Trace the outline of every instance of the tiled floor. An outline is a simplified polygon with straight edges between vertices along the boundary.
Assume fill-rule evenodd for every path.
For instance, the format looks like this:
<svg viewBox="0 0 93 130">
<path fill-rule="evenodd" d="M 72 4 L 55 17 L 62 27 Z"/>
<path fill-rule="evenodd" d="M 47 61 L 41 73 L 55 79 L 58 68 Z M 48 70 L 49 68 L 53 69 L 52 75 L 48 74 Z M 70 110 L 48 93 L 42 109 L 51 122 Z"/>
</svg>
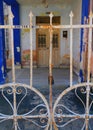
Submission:
<svg viewBox="0 0 93 130">
<path fill-rule="evenodd" d="M 41 87 L 48 86 L 48 78 L 49 72 L 48 68 L 37 68 L 33 70 L 33 87 Z M 70 76 L 69 71 L 69 69 L 53 69 L 53 71 L 54 85 L 52 86 L 61 86 L 59 85 L 65 86 L 69 86 L 69 76 L 70 78 L 69 74 Z M 27 84 L 29 85 L 30 79 L 30 71 L 27 67 L 26 69 L 16 69 L 16 82 L 18 82 L 22 83 Z M 78 82 L 78 78 L 74 73 L 73 75 L 73 84 L 77 83 Z M 8 73 L 9 82 L 12 82 L 11 73 L 12 75 L 11 71 L 9 72 Z"/>
</svg>

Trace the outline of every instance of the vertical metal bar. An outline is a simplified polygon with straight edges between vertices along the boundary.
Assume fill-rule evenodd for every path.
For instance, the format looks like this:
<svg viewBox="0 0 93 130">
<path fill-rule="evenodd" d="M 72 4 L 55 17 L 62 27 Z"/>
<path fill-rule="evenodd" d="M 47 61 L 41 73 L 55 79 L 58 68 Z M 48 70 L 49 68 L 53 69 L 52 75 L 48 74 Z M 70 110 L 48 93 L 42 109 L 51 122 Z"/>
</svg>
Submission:
<svg viewBox="0 0 93 130">
<path fill-rule="evenodd" d="M 14 84 L 13 88 L 14 86 L 13 90 L 13 94 L 14 104 L 14 124 L 15 130 L 17 130 L 17 115 L 16 102 L 16 88 Z"/>
<path fill-rule="evenodd" d="M 14 45 L 13 38 L 14 40 L 13 35 L 13 30 L 10 26 L 9 33 L 10 31 L 10 40 L 11 44 L 10 42 L 11 46 L 11 50 L 12 64 L 12 79 L 14 83 L 15 81 L 15 69 L 14 56 Z M 11 11 L 11 8 L 9 8 L 9 23 L 12 27 L 13 23 L 13 19 L 14 17 Z"/>
<path fill-rule="evenodd" d="M 90 89 L 89 84 L 86 89 L 86 93 L 87 91 L 86 96 L 86 116 L 85 120 L 86 124 L 86 130 L 88 130 L 89 126 L 89 97 Z"/>
<path fill-rule="evenodd" d="M 92 27 L 89 27 L 89 31 L 88 42 L 88 69 L 87 67 L 88 71 L 87 81 L 89 84 L 90 80 L 90 69 L 91 57 L 92 45 L 91 47 L 92 41 Z M 92 17 L 92 12 L 90 12 L 89 21 L 90 26 L 92 25 L 92 21 L 93 15 Z"/>
<path fill-rule="evenodd" d="M 70 88 L 72 86 L 73 82 L 73 30 L 72 26 L 73 22 L 73 13 L 72 10 L 69 16 L 70 16 L 70 27 L 71 25 L 70 32 Z"/>
<path fill-rule="evenodd" d="M 52 34 L 53 36 L 52 32 L 53 32 L 52 26 L 52 22 L 53 14 L 51 12 L 49 16 L 50 16 L 50 29 L 49 27 L 50 35 L 50 49 L 49 62 L 49 77 L 50 83 L 49 81 L 50 85 L 50 93 L 49 97 L 50 101 L 50 107 L 51 119 L 50 126 L 50 130 L 52 130 L 52 113 L 53 115 L 52 108 L 52 82 L 53 78 L 52 71 Z"/>
<path fill-rule="evenodd" d="M 33 49 L 32 36 L 32 19 L 33 15 L 31 11 L 29 15 L 30 19 L 30 86 L 33 87 L 32 84 L 33 86 Z"/>
<path fill-rule="evenodd" d="M 88 61 L 87 63 L 88 57 L 87 59 L 88 53 L 87 55 L 88 51 L 88 39 L 86 38 L 86 34 L 88 29 L 86 28 L 84 28 L 83 31 L 83 46 L 85 47 L 85 51 L 82 52 L 82 59 L 83 59 L 85 60 L 82 60 L 81 65 L 83 67 L 81 67 L 84 72 L 84 81 L 88 80 L 87 79 L 87 67 L 88 63 L 87 65 Z M 84 17 L 84 24 L 88 24 L 88 21 L 86 17 Z M 85 65 L 85 66 L 84 67 L 84 65 Z"/>
<path fill-rule="evenodd" d="M 90 0 L 90 12 L 92 12 L 92 5 L 93 7 L 92 3 L 93 5 L 93 0 Z"/>
<path fill-rule="evenodd" d="M 92 20 L 93 16 L 92 12 L 90 12 L 89 21 L 89 26 L 90 24 L 89 30 L 88 43 L 88 66 L 87 70 L 88 68 L 87 82 L 89 84 L 90 80 L 90 70 L 91 56 L 91 51 L 92 47 L 91 49 L 92 45 L 91 47 L 92 43 L 92 29 L 91 24 L 92 26 Z M 86 124 L 86 130 L 88 130 L 89 126 L 89 96 L 90 90 L 90 86 L 89 85 L 87 86 L 86 91 L 86 120 L 85 118 Z"/>
<path fill-rule="evenodd" d="M 12 58 L 12 74 L 13 82 L 15 83 L 15 66 L 14 63 L 15 65 L 14 60 L 14 47 L 13 38 L 14 40 L 13 35 L 13 30 L 10 26 L 10 38 L 11 44 Z M 16 102 L 16 88 L 15 84 L 13 86 L 13 99 L 14 109 L 14 113 L 13 111 L 14 115 L 14 124 L 15 130 L 17 130 L 17 115 Z M 11 27 L 13 24 L 13 19 L 14 17 L 11 11 L 11 8 L 9 8 L 9 20 Z"/>
<path fill-rule="evenodd" d="M 49 27 L 50 35 L 50 54 L 49 58 L 50 56 L 49 61 L 49 73 L 51 77 L 52 75 L 52 30 L 53 32 L 52 27 L 52 22 L 53 14 L 51 12 L 49 16 L 50 16 L 50 29 Z"/>
</svg>

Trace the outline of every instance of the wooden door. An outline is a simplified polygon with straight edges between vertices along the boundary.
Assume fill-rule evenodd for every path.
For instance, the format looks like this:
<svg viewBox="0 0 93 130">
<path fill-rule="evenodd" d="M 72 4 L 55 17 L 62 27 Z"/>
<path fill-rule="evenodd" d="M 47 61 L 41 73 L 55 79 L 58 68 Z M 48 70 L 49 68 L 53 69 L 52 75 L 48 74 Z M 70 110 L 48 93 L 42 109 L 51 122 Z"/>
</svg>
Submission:
<svg viewBox="0 0 93 130">
<path fill-rule="evenodd" d="M 49 51 L 50 43 L 50 39 L 49 35 L 50 37 L 49 30 L 50 29 L 37 29 L 37 39 L 36 37 L 37 41 L 37 48 L 38 62 L 38 66 L 41 67 L 48 67 L 49 63 Z M 59 65 L 60 57 L 59 53 L 60 55 L 59 48 L 59 43 L 60 39 L 59 41 L 60 37 L 59 39 L 60 36 L 59 29 L 55 29 L 54 31 L 53 29 L 53 38 L 52 36 L 53 40 L 52 38 L 53 47 L 53 51 L 52 55 L 53 59 L 52 57 L 53 65 L 54 67 L 58 67 Z"/>
<path fill-rule="evenodd" d="M 52 39 L 53 37 L 52 42 L 53 53 L 52 55 L 53 59 L 52 57 L 53 66 L 55 67 L 59 67 L 60 63 L 60 43 L 59 45 L 60 41 L 60 30 L 59 29 L 55 29 L 54 31 L 53 29 L 53 35 Z"/>
<path fill-rule="evenodd" d="M 48 33 L 49 35 L 49 31 L 46 29 L 44 29 L 40 30 L 42 29 L 37 29 L 37 48 L 38 62 L 38 66 L 41 67 L 48 67 L 49 61 L 49 42 L 48 41 L 49 37 Z"/>
</svg>

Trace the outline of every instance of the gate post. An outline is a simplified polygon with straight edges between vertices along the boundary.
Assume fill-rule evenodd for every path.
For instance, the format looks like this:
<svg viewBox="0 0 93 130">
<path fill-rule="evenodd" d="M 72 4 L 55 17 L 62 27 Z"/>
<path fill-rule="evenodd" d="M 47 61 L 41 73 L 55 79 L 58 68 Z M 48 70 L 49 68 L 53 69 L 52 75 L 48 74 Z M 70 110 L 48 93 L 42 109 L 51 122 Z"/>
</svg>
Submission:
<svg viewBox="0 0 93 130">
<path fill-rule="evenodd" d="M 6 63 L 5 50 L 5 42 L 4 29 L 0 29 L 0 84 L 1 84 L 5 83 L 7 75 L 6 72 Z M 0 3 L 0 25 L 4 25 L 4 19 L 3 6 L 3 1 L 1 0 Z"/>
</svg>

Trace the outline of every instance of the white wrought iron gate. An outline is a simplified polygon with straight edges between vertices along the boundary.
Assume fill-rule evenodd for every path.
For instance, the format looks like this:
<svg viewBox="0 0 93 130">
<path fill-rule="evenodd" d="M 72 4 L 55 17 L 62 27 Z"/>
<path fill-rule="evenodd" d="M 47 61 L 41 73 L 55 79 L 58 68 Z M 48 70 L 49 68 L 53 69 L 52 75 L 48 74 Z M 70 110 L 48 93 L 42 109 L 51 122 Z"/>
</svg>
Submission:
<svg viewBox="0 0 93 130">
<path fill-rule="evenodd" d="M 38 26 L 34 27 L 32 24 L 32 19 L 33 15 L 31 12 L 29 16 L 30 18 L 30 25 L 25 26 L 17 25 L 13 25 L 13 17 L 12 12 L 9 17 L 11 25 L 5 25 L 7 26 L 0 25 L 0 29 L 9 29 L 11 34 L 11 38 L 12 60 L 12 83 L 8 83 L 6 84 L 0 85 L 0 97 L 2 101 L 7 103 L 6 104 L 2 103 L 4 110 L 4 106 L 8 108 L 9 108 L 10 111 L 4 111 L 2 110 L 2 106 L 0 106 L 0 125 L 4 126 L 4 122 L 6 123 L 10 123 L 9 128 L 7 126 L 7 130 L 34 130 L 35 128 L 38 130 L 43 130 L 41 129 L 50 130 L 75 130 L 73 129 L 80 130 L 91 130 L 93 129 L 92 125 L 93 111 L 93 100 L 89 98 L 93 96 L 92 90 L 93 84 L 93 83 L 90 82 L 90 60 L 91 56 L 92 36 L 92 27 L 93 29 L 92 20 L 93 16 L 91 12 L 90 15 L 89 20 L 89 24 L 85 25 L 73 25 L 73 14 L 71 11 L 70 16 L 70 24 L 68 25 L 62 25 L 56 26 L 52 25 L 52 19 L 53 15 L 52 13 L 49 15 L 50 19 L 50 25 L 48 26 Z M 62 29 L 70 29 L 70 87 L 64 90 L 58 97 L 53 106 L 52 85 L 52 30 L 57 28 Z M 50 41 L 49 72 L 49 79 L 50 83 L 49 88 L 50 89 L 49 94 L 49 104 L 48 102 L 45 98 L 45 96 L 41 94 L 38 90 L 34 88 L 33 83 L 33 60 L 32 49 L 33 51 L 32 44 L 32 34 L 33 28 L 42 28 L 40 29 L 48 28 L 50 33 Z M 25 28 L 29 28 L 30 30 L 30 81 L 30 85 L 28 85 L 20 83 L 16 83 L 15 73 L 14 56 L 13 32 L 13 29 L 22 29 Z M 80 29 L 82 28 L 88 28 L 89 30 L 88 43 L 88 68 L 87 81 L 83 83 L 80 83 L 73 85 L 73 33 L 73 29 Z M 67 101 L 66 103 L 66 98 L 68 98 L 72 93 L 72 96 L 74 92 L 75 95 L 78 99 L 78 103 L 74 109 L 73 108 L 73 103 L 70 109 Z M 28 127 L 23 127 L 24 123 L 26 123 Z M 77 108 L 81 110 L 80 112 L 77 112 Z M 78 104 L 83 107 L 78 108 Z M 27 104 L 28 99 L 30 103 L 31 104 Z M 75 124 L 77 124 L 73 122 L 79 122 L 76 126 Z M 72 125 L 75 125 L 73 128 L 72 129 Z M 84 97 L 84 100 L 81 98 Z M 3 126 L 1 129 L 3 130 Z M 27 106 L 26 108 L 25 103 Z"/>
</svg>

